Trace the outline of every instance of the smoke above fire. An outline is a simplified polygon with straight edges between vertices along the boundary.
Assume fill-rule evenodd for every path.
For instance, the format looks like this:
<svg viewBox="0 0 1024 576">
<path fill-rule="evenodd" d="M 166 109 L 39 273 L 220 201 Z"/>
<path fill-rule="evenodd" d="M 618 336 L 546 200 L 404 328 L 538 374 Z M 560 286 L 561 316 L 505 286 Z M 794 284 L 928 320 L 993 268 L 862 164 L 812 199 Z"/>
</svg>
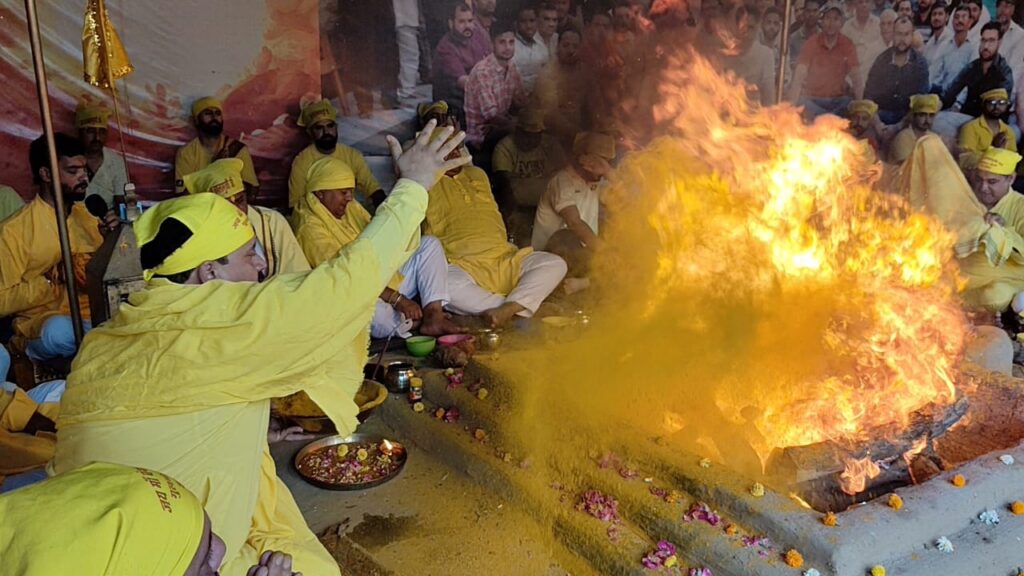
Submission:
<svg viewBox="0 0 1024 576">
<path fill-rule="evenodd" d="M 591 326 L 577 340 L 546 347 L 532 366 L 520 423 L 538 445 L 555 445 L 574 435 L 596 446 L 627 429 L 756 475 L 774 450 L 828 441 L 850 447 L 881 434 L 898 433 L 916 409 L 953 402 L 967 323 L 957 296 L 958 279 L 950 235 L 933 218 L 911 211 L 901 197 L 877 189 L 878 169 L 867 146 L 846 134 L 844 120 L 827 116 L 808 126 L 793 106 L 759 107 L 748 102 L 742 83 L 717 71 L 692 53 L 663 76 L 653 117 L 664 135 L 625 158 L 611 178 L 603 200 L 608 213 L 593 271 L 596 295 Z"/>
</svg>

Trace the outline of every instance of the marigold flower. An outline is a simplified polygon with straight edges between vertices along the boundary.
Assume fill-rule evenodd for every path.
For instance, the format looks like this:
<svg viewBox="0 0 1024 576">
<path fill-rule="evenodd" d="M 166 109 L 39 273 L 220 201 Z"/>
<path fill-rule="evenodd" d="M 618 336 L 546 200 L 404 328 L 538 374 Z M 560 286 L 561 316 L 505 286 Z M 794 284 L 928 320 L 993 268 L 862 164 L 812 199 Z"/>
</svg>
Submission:
<svg viewBox="0 0 1024 576">
<path fill-rule="evenodd" d="M 895 510 L 900 510 L 903 506 L 903 500 L 899 495 L 895 494 L 891 494 L 889 497 L 887 502 L 888 506 Z"/>
<path fill-rule="evenodd" d="M 1024 515 L 1024 502 L 1018 500 L 1013 502 L 1010 507 L 1011 512 L 1016 515 Z"/>
<path fill-rule="evenodd" d="M 724 530 L 726 534 L 731 536 L 736 534 L 738 530 L 738 527 L 734 524 L 731 524 L 731 523 L 726 526 Z"/>
<path fill-rule="evenodd" d="M 955 487 L 960 488 L 966 486 L 967 482 L 966 478 L 962 474 L 957 474 L 952 477 L 951 482 Z"/>
<path fill-rule="evenodd" d="M 789 566 L 795 568 L 799 568 L 803 566 L 804 560 L 802 556 L 798 551 L 794 549 L 789 549 L 785 554 L 785 563 Z"/>
<path fill-rule="evenodd" d="M 415 412 L 420 413 L 424 412 L 425 408 L 424 404 L 421 402 L 415 402 L 412 407 L 414 411 Z"/>
<path fill-rule="evenodd" d="M 870 572 L 871 576 L 886 576 L 886 569 L 880 565 L 876 565 L 871 568 Z"/>
<path fill-rule="evenodd" d="M 751 495 L 759 498 L 765 496 L 765 487 L 760 483 L 756 483 L 751 486 L 750 491 Z"/>
<path fill-rule="evenodd" d="M 835 513 L 831 512 L 827 512 L 821 519 L 822 524 L 829 527 L 833 527 L 837 526 L 837 517 Z"/>
</svg>

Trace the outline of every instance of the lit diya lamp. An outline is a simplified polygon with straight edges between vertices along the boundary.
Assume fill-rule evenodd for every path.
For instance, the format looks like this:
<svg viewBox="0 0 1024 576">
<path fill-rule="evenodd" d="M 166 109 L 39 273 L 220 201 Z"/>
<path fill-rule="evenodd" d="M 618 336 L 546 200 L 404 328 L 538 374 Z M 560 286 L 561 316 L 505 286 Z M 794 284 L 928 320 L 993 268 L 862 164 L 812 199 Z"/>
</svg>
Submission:
<svg viewBox="0 0 1024 576">
<path fill-rule="evenodd" d="M 386 456 L 391 457 L 395 451 L 394 445 L 388 440 L 384 439 L 379 446 L 379 451 Z"/>
</svg>

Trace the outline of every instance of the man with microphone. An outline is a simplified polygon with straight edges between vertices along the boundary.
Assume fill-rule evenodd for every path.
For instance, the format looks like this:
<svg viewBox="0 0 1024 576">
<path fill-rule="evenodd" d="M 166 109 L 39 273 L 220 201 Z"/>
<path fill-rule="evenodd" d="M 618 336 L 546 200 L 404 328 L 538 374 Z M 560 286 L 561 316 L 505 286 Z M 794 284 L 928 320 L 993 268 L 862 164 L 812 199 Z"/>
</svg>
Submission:
<svg viewBox="0 0 1024 576">
<path fill-rule="evenodd" d="M 34 360 L 74 357 L 76 348 L 71 319 L 56 219 L 49 158 L 46 139 L 42 136 L 31 143 L 29 158 L 37 193 L 34 199 L 0 225 L 0 317 L 12 316 L 15 339 L 20 340 L 28 356 Z M 104 235 L 120 226 L 117 218 L 100 197 L 90 203 L 94 212 L 103 214 L 102 220 L 90 212 L 83 203 L 89 183 L 86 156 L 80 140 L 58 132 L 54 135 L 69 238 L 74 263 L 75 279 L 83 318 L 88 319 L 89 307 L 85 289 L 85 267 L 94 252 L 100 247 Z"/>
</svg>

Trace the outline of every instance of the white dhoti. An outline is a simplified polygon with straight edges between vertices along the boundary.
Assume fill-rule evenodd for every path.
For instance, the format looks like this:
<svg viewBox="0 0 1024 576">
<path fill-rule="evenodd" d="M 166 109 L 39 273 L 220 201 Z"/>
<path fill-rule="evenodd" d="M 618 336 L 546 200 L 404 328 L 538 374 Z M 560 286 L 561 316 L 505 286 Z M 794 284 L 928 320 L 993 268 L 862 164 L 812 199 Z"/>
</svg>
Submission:
<svg viewBox="0 0 1024 576">
<path fill-rule="evenodd" d="M 523 259 L 520 273 L 515 287 L 506 297 L 492 293 L 479 286 L 467 272 L 455 265 L 448 265 L 448 285 L 451 297 L 447 309 L 454 313 L 462 315 L 476 315 L 509 302 L 516 302 L 527 309 L 517 314 L 524 317 L 531 317 L 547 297 L 563 279 L 567 271 L 567 266 L 564 260 L 557 256 L 546 252 L 533 252 Z"/>
<path fill-rule="evenodd" d="M 440 300 L 443 306 L 449 303 L 449 293 L 448 264 L 441 244 L 438 239 L 432 236 L 422 236 L 419 247 L 400 269 L 403 279 L 398 290 L 406 298 L 413 299 L 418 295 L 423 306 Z M 406 332 L 408 328 L 401 329 L 404 318 L 390 305 L 378 298 L 371 324 L 371 335 L 375 338 L 386 338 L 397 330 Z"/>
</svg>

